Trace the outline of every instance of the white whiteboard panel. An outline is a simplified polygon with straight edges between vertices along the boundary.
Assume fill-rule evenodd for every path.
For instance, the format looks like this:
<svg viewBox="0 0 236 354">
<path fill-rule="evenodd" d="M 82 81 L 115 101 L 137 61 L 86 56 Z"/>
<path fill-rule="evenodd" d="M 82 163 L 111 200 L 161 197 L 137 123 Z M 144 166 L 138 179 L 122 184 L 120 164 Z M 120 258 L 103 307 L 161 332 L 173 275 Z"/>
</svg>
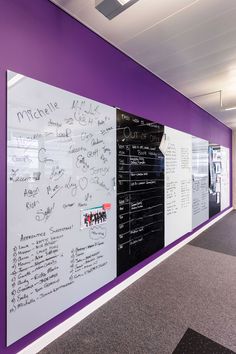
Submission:
<svg viewBox="0 0 236 354">
<path fill-rule="evenodd" d="M 7 191 L 8 195 L 7 218 L 8 235 L 7 242 L 7 344 L 9 345 L 85 297 L 116 277 L 116 194 L 115 190 L 116 176 L 116 110 L 110 107 L 26 77 L 21 78 L 10 71 L 8 77 L 8 160 Z"/>
<path fill-rule="evenodd" d="M 222 211 L 228 207 L 229 207 L 230 203 L 230 167 L 229 150 L 228 148 L 221 146 L 220 150 L 221 152 L 221 211 Z"/>
<path fill-rule="evenodd" d="M 208 220 L 209 216 L 209 195 L 208 190 L 209 186 L 208 173 L 208 141 L 192 136 L 192 141 L 192 227 L 194 228 L 200 225 L 204 222 Z"/>
<path fill-rule="evenodd" d="M 192 136 L 174 129 L 165 126 L 166 147 L 165 145 L 165 246 L 169 245 L 180 237 L 192 230 Z"/>
</svg>

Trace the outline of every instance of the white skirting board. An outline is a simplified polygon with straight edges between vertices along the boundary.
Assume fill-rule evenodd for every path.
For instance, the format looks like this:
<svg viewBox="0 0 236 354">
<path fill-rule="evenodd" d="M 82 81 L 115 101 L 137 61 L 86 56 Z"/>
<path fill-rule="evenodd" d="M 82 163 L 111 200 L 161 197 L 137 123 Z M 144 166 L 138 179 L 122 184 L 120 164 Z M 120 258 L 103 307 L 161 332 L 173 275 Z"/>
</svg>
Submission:
<svg viewBox="0 0 236 354">
<path fill-rule="evenodd" d="M 41 337 L 19 352 L 19 354 L 36 354 L 41 350 L 59 337 L 81 321 L 108 301 L 118 294 L 123 290 L 133 283 L 175 252 L 188 243 L 200 234 L 229 213 L 234 209 L 230 208 L 203 227 L 187 238 L 148 264 L 131 276 L 107 292 L 75 314 L 51 330 Z"/>
</svg>

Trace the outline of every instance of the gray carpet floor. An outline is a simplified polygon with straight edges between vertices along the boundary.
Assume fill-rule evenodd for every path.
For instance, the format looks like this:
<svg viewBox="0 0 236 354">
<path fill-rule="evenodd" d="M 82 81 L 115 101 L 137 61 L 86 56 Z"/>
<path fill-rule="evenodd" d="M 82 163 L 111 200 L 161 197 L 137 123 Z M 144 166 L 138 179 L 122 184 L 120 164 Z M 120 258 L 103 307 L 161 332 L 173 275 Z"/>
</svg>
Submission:
<svg viewBox="0 0 236 354">
<path fill-rule="evenodd" d="M 232 212 L 189 244 L 185 246 L 92 314 L 40 352 L 42 354 L 134 354 L 171 354 L 189 327 L 232 351 L 236 351 L 236 220 L 236 212 Z"/>
<path fill-rule="evenodd" d="M 204 248 L 215 251 L 234 256 L 236 256 L 236 211 L 233 211 L 205 232 L 204 232 L 197 238 L 190 242 L 190 244 L 195 246 Z"/>
</svg>

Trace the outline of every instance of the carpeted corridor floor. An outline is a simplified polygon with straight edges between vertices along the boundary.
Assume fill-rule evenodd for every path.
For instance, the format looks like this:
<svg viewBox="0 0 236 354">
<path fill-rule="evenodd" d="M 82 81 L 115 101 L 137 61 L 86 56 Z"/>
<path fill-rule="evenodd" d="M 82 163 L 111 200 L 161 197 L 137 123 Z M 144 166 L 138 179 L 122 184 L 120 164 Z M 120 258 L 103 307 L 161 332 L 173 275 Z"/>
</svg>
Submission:
<svg viewBox="0 0 236 354">
<path fill-rule="evenodd" d="M 221 354 L 234 353 L 236 349 L 236 211 L 233 211 L 217 223 L 174 254 L 106 304 L 40 352 L 42 354 L 172 354 Z"/>
</svg>

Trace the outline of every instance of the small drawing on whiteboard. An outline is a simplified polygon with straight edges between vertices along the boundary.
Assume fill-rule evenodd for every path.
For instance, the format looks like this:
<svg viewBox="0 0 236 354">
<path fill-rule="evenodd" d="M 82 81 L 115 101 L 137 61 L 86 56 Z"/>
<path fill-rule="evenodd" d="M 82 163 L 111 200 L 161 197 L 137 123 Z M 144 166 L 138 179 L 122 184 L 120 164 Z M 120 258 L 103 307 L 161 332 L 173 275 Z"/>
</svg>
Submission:
<svg viewBox="0 0 236 354">
<path fill-rule="evenodd" d="M 99 207 L 89 209 L 81 210 L 81 229 L 84 229 L 92 226 L 99 225 L 106 223 L 107 219 L 107 213 L 106 209 L 103 208 L 103 206 L 99 206 Z"/>
<path fill-rule="evenodd" d="M 90 235 L 90 239 L 94 240 L 98 240 L 103 239 L 106 237 L 106 228 L 102 226 L 97 226 L 90 228 L 90 232 L 89 237 Z"/>
</svg>

